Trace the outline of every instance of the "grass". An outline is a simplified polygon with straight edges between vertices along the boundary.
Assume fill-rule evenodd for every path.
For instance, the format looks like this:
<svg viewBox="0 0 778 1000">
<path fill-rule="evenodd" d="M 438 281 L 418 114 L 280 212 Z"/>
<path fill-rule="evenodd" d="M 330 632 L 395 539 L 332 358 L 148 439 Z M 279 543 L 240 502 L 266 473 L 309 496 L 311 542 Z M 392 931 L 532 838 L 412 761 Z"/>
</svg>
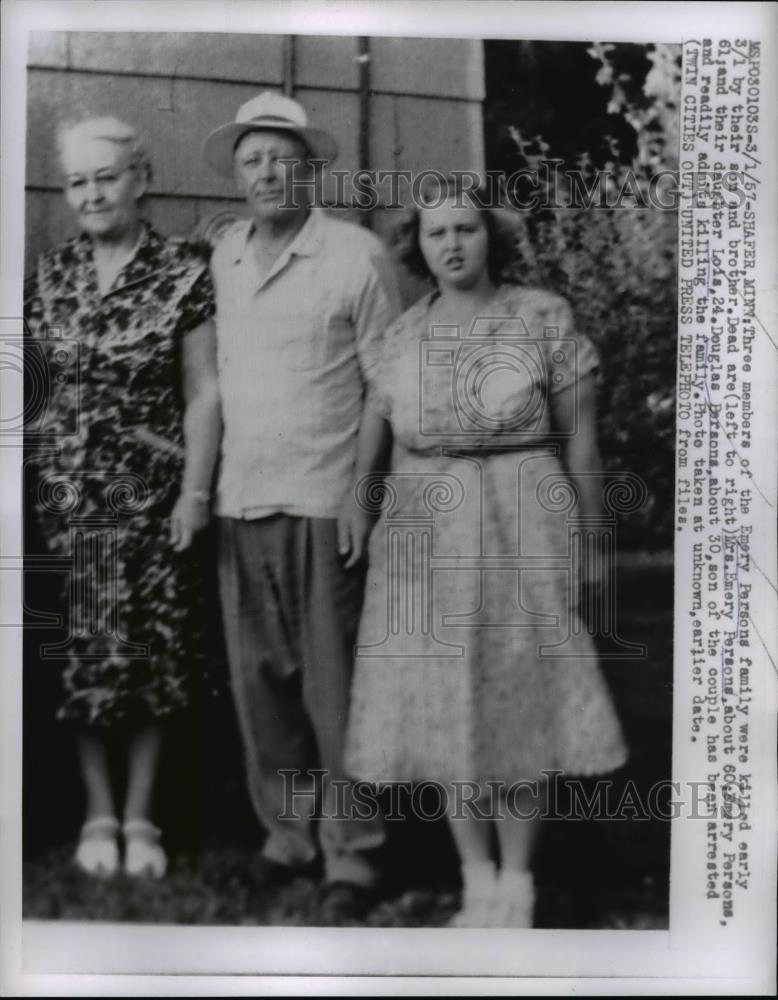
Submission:
<svg viewBox="0 0 778 1000">
<path fill-rule="evenodd" d="M 175 737 L 160 778 L 159 813 L 170 857 L 169 875 L 161 882 L 126 879 L 92 880 L 76 870 L 71 861 L 81 808 L 72 746 L 61 728 L 52 723 L 47 683 L 56 687 L 53 674 L 42 677 L 39 664 L 25 708 L 25 854 L 23 878 L 23 914 L 29 918 L 213 925 L 325 925 L 316 883 L 302 878 L 274 891 L 255 888 L 248 873 L 262 837 L 245 795 L 237 732 L 222 665 L 217 664 L 208 699 Z M 668 924 L 669 823 L 656 819 L 546 822 L 534 864 L 538 895 L 536 926 L 552 928 L 663 929 Z M 630 761 L 614 778 L 614 802 L 629 784 L 644 795 L 653 784 L 670 776 L 672 681 L 672 570 L 662 558 L 624 562 L 619 581 L 619 633 L 623 639 L 647 644 L 648 658 L 603 662 L 631 750 Z M 458 905 L 457 859 L 445 823 L 408 819 L 389 825 L 383 895 L 364 923 L 377 927 L 438 927 L 444 925 Z"/>
</svg>

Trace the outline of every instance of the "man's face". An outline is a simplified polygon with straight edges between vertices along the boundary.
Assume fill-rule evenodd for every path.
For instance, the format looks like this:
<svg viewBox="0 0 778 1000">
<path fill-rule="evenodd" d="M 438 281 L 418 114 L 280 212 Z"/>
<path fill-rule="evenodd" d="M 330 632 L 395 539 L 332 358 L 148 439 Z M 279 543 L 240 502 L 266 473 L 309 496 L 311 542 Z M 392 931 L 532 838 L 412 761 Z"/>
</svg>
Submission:
<svg viewBox="0 0 778 1000">
<path fill-rule="evenodd" d="M 286 217 L 291 221 L 310 201 L 310 189 L 303 185 L 293 186 L 292 182 L 310 179 L 312 169 L 307 159 L 309 153 L 302 141 L 289 133 L 264 130 L 247 133 L 238 143 L 234 152 L 234 159 L 236 182 L 239 190 L 257 219 L 282 222 Z"/>
</svg>

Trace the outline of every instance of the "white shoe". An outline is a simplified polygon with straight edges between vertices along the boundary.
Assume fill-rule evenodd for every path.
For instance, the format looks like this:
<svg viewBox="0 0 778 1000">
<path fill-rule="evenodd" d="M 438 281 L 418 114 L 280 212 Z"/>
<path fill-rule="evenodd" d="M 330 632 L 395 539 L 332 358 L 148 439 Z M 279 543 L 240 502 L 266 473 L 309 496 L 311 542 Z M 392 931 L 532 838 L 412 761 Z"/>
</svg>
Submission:
<svg viewBox="0 0 778 1000">
<path fill-rule="evenodd" d="M 491 922 L 491 914 L 494 908 L 497 885 L 496 870 L 493 864 L 482 864 L 475 866 L 467 866 L 463 868 L 463 888 L 461 909 L 449 920 L 448 926 L 454 928 L 481 928 L 494 926 Z"/>
<path fill-rule="evenodd" d="M 110 877 L 116 874 L 119 868 L 119 850 L 117 840 L 119 824 L 115 817 L 106 816 L 89 819 L 82 827 L 78 846 L 74 858 L 76 864 L 85 873 L 100 877 Z"/>
<path fill-rule="evenodd" d="M 133 819 L 125 822 L 123 826 L 125 845 L 124 871 L 128 876 L 135 877 L 149 876 L 155 878 L 163 878 L 167 869 L 167 857 L 159 842 L 161 831 L 146 819 Z"/>
<path fill-rule="evenodd" d="M 535 903 L 535 892 L 532 874 L 528 871 L 503 871 L 498 875 L 496 892 L 493 902 L 492 927 L 517 928 L 532 928 L 533 918 Z"/>
</svg>

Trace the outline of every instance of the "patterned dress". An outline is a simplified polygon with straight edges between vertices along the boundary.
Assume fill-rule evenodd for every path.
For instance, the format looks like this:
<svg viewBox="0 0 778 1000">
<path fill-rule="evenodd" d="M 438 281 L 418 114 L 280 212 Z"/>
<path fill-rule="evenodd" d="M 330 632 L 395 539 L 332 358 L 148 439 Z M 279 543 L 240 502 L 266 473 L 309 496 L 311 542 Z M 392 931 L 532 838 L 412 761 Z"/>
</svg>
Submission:
<svg viewBox="0 0 778 1000">
<path fill-rule="evenodd" d="M 516 780 L 535 777 L 544 767 L 586 776 L 622 766 L 627 753 L 611 698 L 599 669 L 592 640 L 575 612 L 568 532 L 572 491 L 550 439 L 549 396 L 570 386 L 598 365 L 592 343 L 572 329 L 569 307 L 563 299 L 540 290 L 504 286 L 497 292 L 490 315 L 460 338 L 451 328 L 429 328 L 430 295 L 402 315 L 387 333 L 372 399 L 393 426 L 393 469 L 370 542 L 368 578 L 356 657 L 346 762 L 352 775 L 376 782 L 424 780 Z M 367 488 L 362 500 L 379 502 Z"/>
<path fill-rule="evenodd" d="M 98 290 L 90 239 L 84 234 L 41 256 L 27 290 L 25 315 L 28 326 L 28 452 L 35 479 L 34 506 L 50 550 L 64 567 L 69 634 L 59 648 L 46 654 L 65 657 L 65 699 L 59 717 L 92 726 L 109 726 L 121 721 L 140 725 L 186 706 L 189 682 L 198 653 L 198 570 L 195 552 L 174 553 L 169 543 L 169 518 L 179 492 L 183 461 L 181 338 L 213 314 L 213 297 L 207 262 L 181 241 L 166 241 L 144 224 L 142 240 L 105 295 Z"/>
</svg>

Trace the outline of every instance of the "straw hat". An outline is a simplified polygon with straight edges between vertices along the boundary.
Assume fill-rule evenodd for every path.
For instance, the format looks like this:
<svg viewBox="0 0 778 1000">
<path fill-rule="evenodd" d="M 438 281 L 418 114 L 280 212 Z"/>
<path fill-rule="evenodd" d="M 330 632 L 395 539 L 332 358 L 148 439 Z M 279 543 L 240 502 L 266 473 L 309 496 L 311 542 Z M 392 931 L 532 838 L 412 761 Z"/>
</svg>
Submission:
<svg viewBox="0 0 778 1000">
<path fill-rule="evenodd" d="M 264 129 L 290 133 L 296 136 L 307 146 L 314 158 L 333 162 L 338 156 L 338 145 L 329 132 L 309 126 L 304 108 L 297 101 L 270 91 L 265 91 L 242 105 L 238 110 L 234 121 L 223 125 L 211 132 L 203 144 L 203 154 L 207 163 L 221 176 L 233 177 L 233 152 L 239 139 L 248 132 Z"/>
</svg>

